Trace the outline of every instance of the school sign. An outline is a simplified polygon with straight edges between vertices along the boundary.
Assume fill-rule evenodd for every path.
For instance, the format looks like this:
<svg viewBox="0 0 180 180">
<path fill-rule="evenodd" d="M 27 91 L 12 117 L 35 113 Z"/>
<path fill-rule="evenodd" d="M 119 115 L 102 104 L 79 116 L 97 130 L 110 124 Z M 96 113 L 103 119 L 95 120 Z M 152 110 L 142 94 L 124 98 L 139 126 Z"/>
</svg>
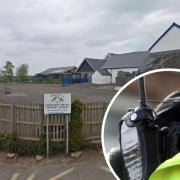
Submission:
<svg viewBox="0 0 180 180">
<path fill-rule="evenodd" d="M 47 158 L 49 158 L 49 119 L 49 115 L 54 114 L 65 114 L 66 118 L 66 152 L 68 155 L 69 149 L 69 128 L 68 123 L 69 125 L 68 117 L 71 113 L 71 94 L 65 93 L 64 94 L 60 93 L 54 93 L 52 94 L 44 94 L 44 115 L 46 115 L 46 129 L 47 153 Z"/>
<path fill-rule="evenodd" d="M 65 94 L 56 93 L 52 93 L 54 94 L 44 94 L 44 113 L 45 115 L 54 114 L 71 114 L 71 94 L 63 93 Z"/>
</svg>

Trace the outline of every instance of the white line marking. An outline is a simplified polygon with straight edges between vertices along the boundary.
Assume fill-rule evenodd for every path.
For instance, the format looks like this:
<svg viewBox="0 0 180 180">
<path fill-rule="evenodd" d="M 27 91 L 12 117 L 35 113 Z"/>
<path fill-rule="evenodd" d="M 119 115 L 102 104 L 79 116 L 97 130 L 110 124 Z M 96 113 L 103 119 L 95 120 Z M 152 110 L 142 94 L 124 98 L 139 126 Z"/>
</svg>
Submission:
<svg viewBox="0 0 180 180">
<path fill-rule="evenodd" d="M 73 171 L 74 169 L 75 168 L 71 168 L 67 170 L 49 179 L 50 180 L 57 180 L 67 175 Z"/>
<path fill-rule="evenodd" d="M 28 180 L 33 180 L 35 176 L 35 173 L 31 174 L 27 179 Z"/>
<path fill-rule="evenodd" d="M 108 167 L 102 166 L 101 164 L 100 169 L 101 169 L 105 171 L 106 172 L 111 173 L 111 172 Z"/>
<path fill-rule="evenodd" d="M 10 180 L 17 180 L 18 176 L 19 178 L 19 173 L 14 173 L 11 178 Z"/>
</svg>

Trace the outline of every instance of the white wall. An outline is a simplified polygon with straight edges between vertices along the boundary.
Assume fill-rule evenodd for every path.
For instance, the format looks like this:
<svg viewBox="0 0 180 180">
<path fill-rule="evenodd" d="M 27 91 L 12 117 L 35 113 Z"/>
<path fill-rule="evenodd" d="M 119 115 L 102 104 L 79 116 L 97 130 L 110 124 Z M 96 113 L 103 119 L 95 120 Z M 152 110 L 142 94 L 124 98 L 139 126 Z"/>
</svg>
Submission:
<svg viewBox="0 0 180 180">
<path fill-rule="evenodd" d="M 95 71 L 92 76 L 92 83 L 95 84 L 110 84 L 111 82 L 111 76 L 106 75 L 106 76 L 101 75 L 98 71 Z"/>
<path fill-rule="evenodd" d="M 175 50 L 180 49 L 180 29 L 178 27 L 174 26 L 154 47 L 149 51 L 152 52 L 157 52 L 164 51 Z"/>
<path fill-rule="evenodd" d="M 112 83 L 116 83 L 116 78 L 119 71 L 128 72 L 133 73 L 131 72 L 136 71 L 139 69 L 137 68 L 121 68 L 117 69 L 109 69 L 107 70 L 111 73 L 109 74 L 112 74 Z"/>
</svg>

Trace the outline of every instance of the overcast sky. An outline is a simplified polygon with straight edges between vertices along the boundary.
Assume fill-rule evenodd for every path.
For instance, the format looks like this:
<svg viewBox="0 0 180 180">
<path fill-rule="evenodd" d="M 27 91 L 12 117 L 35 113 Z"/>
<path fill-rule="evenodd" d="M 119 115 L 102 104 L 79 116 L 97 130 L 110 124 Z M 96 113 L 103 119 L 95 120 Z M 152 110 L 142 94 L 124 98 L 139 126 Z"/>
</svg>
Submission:
<svg viewBox="0 0 180 180">
<path fill-rule="evenodd" d="M 153 0 L 149 1 L 143 0 L 1 0 L 0 9 L 0 67 L 3 66 L 6 60 L 12 61 L 16 67 L 23 63 L 29 64 L 31 74 L 37 73 L 47 68 L 52 67 L 78 65 L 82 61 L 84 57 L 103 58 L 108 52 L 117 53 L 122 53 L 141 50 L 147 50 L 158 37 L 174 22 L 180 23 L 180 12 L 179 10 L 180 4 L 179 0 Z"/>
</svg>

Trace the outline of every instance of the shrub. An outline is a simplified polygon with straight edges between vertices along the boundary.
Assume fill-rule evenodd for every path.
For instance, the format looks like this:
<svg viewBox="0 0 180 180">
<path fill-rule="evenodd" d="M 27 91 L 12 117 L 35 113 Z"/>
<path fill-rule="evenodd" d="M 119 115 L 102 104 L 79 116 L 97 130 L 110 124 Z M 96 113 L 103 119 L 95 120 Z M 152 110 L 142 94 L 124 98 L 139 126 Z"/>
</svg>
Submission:
<svg viewBox="0 0 180 180">
<path fill-rule="evenodd" d="M 74 100 L 72 104 L 72 108 L 71 119 L 69 127 L 69 139 L 70 151 L 77 151 L 81 149 L 83 145 L 84 141 L 83 137 L 82 136 L 82 120 L 81 116 L 83 105 L 80 101 L 81 100 Z"/>
<path fill-rule="evenodd" d="M 40 155 L 46 155 L 46 141 L 45 136 L 40 137 L 39 141 L 34 141 L 19 139 L 15 133 L 7 135 L 1 134 L 0 135 L 0 151 L 10 152 L 11 153 L 15 153 L 20 156 L 24 156 L 26 155 L 31 156 L 39 154 Z M 65 146 L 64 142 L 51 142 L 50 140 L 50 146 L 49 155 L 51 156 L 59 154 L 64 150 L 65 152 Z"/>
</svg>

